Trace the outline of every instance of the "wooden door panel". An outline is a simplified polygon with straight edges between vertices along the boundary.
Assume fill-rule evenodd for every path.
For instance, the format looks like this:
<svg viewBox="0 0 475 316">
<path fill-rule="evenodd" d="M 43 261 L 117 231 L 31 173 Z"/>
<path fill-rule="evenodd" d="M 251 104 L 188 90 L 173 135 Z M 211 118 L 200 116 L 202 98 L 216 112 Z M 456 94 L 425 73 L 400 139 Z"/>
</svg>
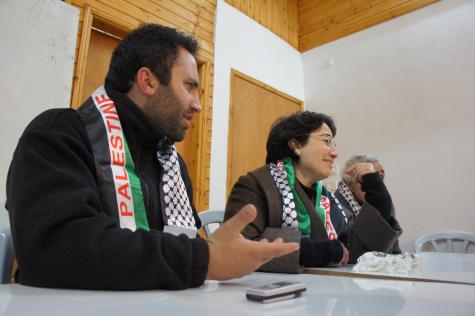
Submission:
<svg viewBox="0 0 475 316">
<path fill-rule="evenodd" d="M 279 118 L 302 110 L 303 102 L 289 96 L 251 78 L 236 71 L 233 71 L 231 82 L 231 104 L 229 126 L 228 169 L 228 194 L 234 184 L 240 176 L 261 166 L 265 163 L 266 151 L 265 147 L 269 131 L 273 123 Z"/>
<path fill-rule="evenodd" d="M 109 66 L 111 56 L 113 51 L 120 41 L 120 38 L 113 37 L 92 28 L 91 33 L 86 65 L 85 76 L 81 98 L 81 104 L 100 86 L 103 85 Z"/>
</svg>

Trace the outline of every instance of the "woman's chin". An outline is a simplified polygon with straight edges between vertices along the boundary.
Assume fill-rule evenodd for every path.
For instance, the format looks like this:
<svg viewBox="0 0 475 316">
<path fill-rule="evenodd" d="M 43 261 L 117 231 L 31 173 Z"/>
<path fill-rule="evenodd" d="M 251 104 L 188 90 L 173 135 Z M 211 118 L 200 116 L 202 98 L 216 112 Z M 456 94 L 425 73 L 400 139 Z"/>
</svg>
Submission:
<svg viewBox="0 0 475 316">
<path fill-rule="evenodd" d="M 330 173 L 320 174 L 317 179 L 316 181 L 321 181 L 327 179 L 329 176 L 330 178 L 331 173 L 330 171 Z"/>
</svg>

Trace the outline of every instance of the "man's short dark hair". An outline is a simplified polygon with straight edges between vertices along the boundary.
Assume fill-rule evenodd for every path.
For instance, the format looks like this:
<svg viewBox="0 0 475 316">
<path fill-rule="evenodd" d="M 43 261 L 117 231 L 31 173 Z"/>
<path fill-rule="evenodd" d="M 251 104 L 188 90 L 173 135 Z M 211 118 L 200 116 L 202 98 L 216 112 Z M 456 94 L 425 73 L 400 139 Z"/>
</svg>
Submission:
<svg viewBox="0 0 475 316">
<path fill-rule="evenodd" d="M 289 157 L 294 160 L 298 160 L 298 156 L 294 152 L 289 146 L 288 143 L 290 140 L 295 139 L 304 146 L 307 143 L 310 133 L 322 127 L 325 122 L 331 130 L 333 138 L 336 134 L 336 127 L 332 118 L 324 114 L 314 112 L 306 111 L 304 112 L 298 112 L 288 116 L 278 119 L 273 125 L 269 134 L 266 146 L 267 152 L 266 163 L 275 163 L 279 160 Z"/>
<path fill-rule="evenodd" d="M 198 43 L 195 38 L 175 29 L 156 24 L 145 24 L 128 34 L 115 49 L 112 56 L 108 72 L 105 81 L 105 86 L 126 93 L 132 88 L 138 70 L 142 67 L 146 67 L 150 69 L 159 80 L 162 85 L 168 86 L 171 78 L 171 69 L 173 65 L 178 57 L 178 49 L 181 47 L 187 50 L 195 57 L 198 50 Z"/>
</svg>

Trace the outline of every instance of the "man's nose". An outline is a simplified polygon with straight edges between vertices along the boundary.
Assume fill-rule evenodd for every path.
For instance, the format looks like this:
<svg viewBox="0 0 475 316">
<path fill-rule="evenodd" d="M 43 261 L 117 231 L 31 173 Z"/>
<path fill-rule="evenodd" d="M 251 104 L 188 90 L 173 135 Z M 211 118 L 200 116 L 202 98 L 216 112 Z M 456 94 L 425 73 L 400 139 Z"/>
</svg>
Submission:
<svg viewBox="0 0 475 316">
<path fill-rule="evenodd" d="M 198 93 L 195 93 L 191 101 L 191 103 L 190 105 L 193 111 L 198 113 L 201 112 L 202 107 L 201 106 Z"/>
</svg>

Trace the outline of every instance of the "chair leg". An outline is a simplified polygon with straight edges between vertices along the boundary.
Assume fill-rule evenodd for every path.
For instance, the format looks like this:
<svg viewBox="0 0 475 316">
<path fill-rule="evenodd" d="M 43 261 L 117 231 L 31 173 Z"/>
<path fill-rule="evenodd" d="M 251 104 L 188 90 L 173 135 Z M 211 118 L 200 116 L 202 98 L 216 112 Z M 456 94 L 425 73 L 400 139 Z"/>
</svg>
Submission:
<svg viewBox="0 0 475 316">
<path fill-rule="evenodd" d="M 454 251 L 453 244 L 453 240 L 451 238 L 447 238 L 447 252 L 449 253 L 453 253 Z"/>
<path fill-rule="evenodd" d="M 462 250 L 464 253 L 467 253 L 468 251 L 469 242 L 470 241 L 467 240 L 463 241 Z"/>
<path fill-rule="evenodd" d="M 432 245 L 436 252 L 442 252 L 440 248 L 434 240 L 432 240 L 430 241 Z"/>
</svg>

